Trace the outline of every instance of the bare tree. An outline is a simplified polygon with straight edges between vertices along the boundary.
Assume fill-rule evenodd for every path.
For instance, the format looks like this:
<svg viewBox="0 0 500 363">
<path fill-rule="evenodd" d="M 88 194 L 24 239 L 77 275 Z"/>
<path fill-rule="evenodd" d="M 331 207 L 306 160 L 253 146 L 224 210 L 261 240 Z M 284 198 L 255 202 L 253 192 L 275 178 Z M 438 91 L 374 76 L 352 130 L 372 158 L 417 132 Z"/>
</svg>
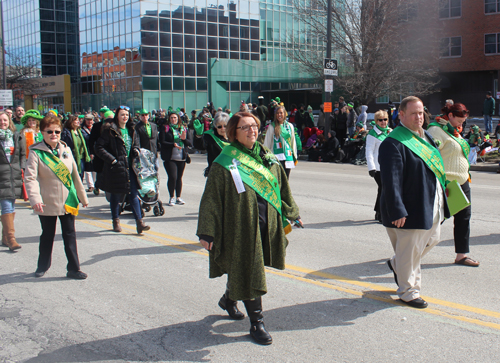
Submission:
<svg viewBox="0 0 500 363">
<path fill-rule="evenodd" d="M 6 85 L 8 89 L 12 89 L 16 91 L 20 91 L 24 93 L 31 93 L 37 86 L 36 79 L 41 77 L 41 68 L 39 58 L 32 56 L 28 57 L 18 52 L 9 52 L 8 49 L 5 55 L 6 59 Z M 1 79 L 2 75 L 0 73 L 1 84 L 3 84 L 3 79 Z"/>
<path fill-rule="evenodd" d="M 418 19 L 431 9 L 418 9 L 415 0 L 332 0 L 332 30 L 331 34 L 332 52 L 339 60 L 339 76 L 334 78 L 335 84 L 348 96 L 365 104 L 378 97 L 411 94 L 423 95 L 437 91 L 436 86 L 439 80 L 438 75 L 437 61 L 439 54 L 437 50 L 438 42 L 435 36 L 435 29 L 419 29 Z M 294 0 L 296 21 L 306 23 L 308 37 L 318 36 L 326 45 L 327 39 L 327 0 Z M 318 81 L 324 79 L 323 68 L 324 50 L 306 52 L 300 49 L 296 40 L 289 36 L 288 42 L 294 45 L 288 55 L 304 67 L 318 76 Z"/>
</svg>

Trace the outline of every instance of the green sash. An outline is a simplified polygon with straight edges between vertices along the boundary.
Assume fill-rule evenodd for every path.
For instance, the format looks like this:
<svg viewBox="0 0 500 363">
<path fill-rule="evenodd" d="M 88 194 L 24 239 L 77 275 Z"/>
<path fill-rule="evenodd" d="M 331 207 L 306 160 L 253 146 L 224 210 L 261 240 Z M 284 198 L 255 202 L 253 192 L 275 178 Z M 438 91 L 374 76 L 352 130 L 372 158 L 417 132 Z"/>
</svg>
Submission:
<svg viewBox="0 0 500 363">
<path fill-rule="evenodd" d="M 240 151 L 232 145 L 228 145 L 222 149 L 221 153 L 214 161 L 230 171 L 230 167 L 235 165 L 234 160 L 238 161 L 237 165 L 242 181 L 275 208 L 281 216 L 285 233 L 288 234 L 292 229 L 290 225 L 282 213 L 282 204 L 279 183 L 273 174 L 264 166 L 251 157 Z"/>
<path fill-rule="evenodd" d="M 458 138 L 456 137 L 451 133 L 450 133 L 448 129 L 449 129 L 451 125 L 449 127 L 448 125 L 444 126 L 438 123 L 438 122 L 434 122 L 428 125 L 430 126 L 428 127 L 435 126 L 440 128 L 445 132 L 461 146 L 464 155 L 467 160 L 470 152 L 470 146 L 468 142 L 462 138 Z"/>
<path fill-rule="evenodd" d="M 43 150 L 32 149 L 31 151 L 35 152 L 39 157 L 55 174 L 68 190 L 69 192 L 67 199 L 64 206 L 67 213 L 77 216 L 79 207 L 79 201 L 76 190 L 73 183 L 71 174 L 65 164 L 61 162 L 61 160 L 50 152 L 42 151 Z"/>
<path fill-rule="evenodd" d="M 446 178 L 444 166 L 442 158 L 437 148 L 434 147 L 425 140 L 416 135 L 404 126 L 401 126 L 394 129 L 388 136 L 389 137 L 399 141 L 424 161 L 425 163 L 436 176 L 443 188 L 446 188 Z"/>
<path fill-rule="evenodd" d="M 225 148 L 224 147 L 230 144 L 229 142 L 226 142 L 220 139 L 215 133 L 213 129 L 210 129 L 203 133 L 210 135 L 221 149 L 221 150 Z"/>
<path fill-rule="evenodd" d="M 292 148 L 290 126 L 286 120 L 281 126 L 280 138 L 276 141 L 276 137 L 274 138 L 273 149 L 273 153 L 276 155 L 281 154 L 285 154 L 285 161 L 296 161 Z M 275 127 L 275 123 L 272 122 L 270 127 Z"/>
</svg>

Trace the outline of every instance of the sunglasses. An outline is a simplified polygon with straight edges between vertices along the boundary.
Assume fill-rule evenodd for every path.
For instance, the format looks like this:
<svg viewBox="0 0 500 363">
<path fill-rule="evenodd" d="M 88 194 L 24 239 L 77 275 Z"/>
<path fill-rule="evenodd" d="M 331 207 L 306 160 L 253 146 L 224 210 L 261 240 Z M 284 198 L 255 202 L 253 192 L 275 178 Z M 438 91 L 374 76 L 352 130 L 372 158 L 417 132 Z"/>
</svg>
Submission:
<svg viewBox="0 0 500 363">
<path fill-rule="evenodd" d="M 57 135 L 58 135 L 62 132 L 59 130 L 49 130 L 45 131 L 45 132 L 50 135 L 54 133 Z"/>
<path fill-rule="evenodd" d="M 383 119 L 379 119 L 376 121 L 388 121 L 388 118 L 384 118 Z"/>
<path fill-rule="evenodd" d="M 216 129 L 226 128 L 226 125 L 220 125 L 216 127 L 218 128 Z"/>
<path fill-rule="evenodd" d="M 119 109 L 121 109 L 125 110 L 130 111 L 130 108 L 127 106 L 122 106 L 124 105 L 120 106 L 119 105 Z"/>
</svg>

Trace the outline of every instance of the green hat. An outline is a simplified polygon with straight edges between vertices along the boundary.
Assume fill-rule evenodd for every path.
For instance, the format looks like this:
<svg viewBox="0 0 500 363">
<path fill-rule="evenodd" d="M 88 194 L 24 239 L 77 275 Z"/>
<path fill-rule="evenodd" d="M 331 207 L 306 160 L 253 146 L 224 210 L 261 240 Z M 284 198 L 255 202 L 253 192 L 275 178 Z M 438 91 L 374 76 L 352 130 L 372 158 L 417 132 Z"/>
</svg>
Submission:
<svg viewBox="0 0 500 363">
<path fill-rule="evenodd" d="M 55 116 L 58 116 L 58 110 L 56 109 L 52 109 L 48 111 L 50 112 L 48 113 L 52 112 Z"/>
<path fill-rule="evenodd" d="M 363 128 L 363 126 L 364 126 L 362 122 L 358 122 L 356 125 L 356 127 L 360 127 Z"/>
<path fill-rule="evenodd" d="M 32 110 L 28 110 L 25 114 L 20 120 L 23 125 L 26 125 L 27 120 L 31 117 L 36 119 L 40 121 L 41 120 L 45 117 L 43 116 L 42 116 L 38 110 L 30 109 Z"/>
<path fill-rule="evenodd" d="M 115 117 L 115 115 L 113 111 L 109 110 L 105 112 L 104 115 L 104 119 L 113 118 Z"/>
<path fill-rule="evenodd" d="M 170 114 L 173 110 L 173 107 L 171 106 L 168 107 L 168 111 Z"/>
<path fill-rule="evenodd" d="M 282 101 L 280 101 L 280 97 L 276 97 L 275 100 L 278 104 L 279 103 Z"/>
<path fill-rule="evenodd" d="M 479 131 L 479 127 L 477 126 L 472 126 L 472 130 L 475 132 L 478 132 Z"/>
<path fill-rule="evenodd" d="M 346 106 L 353 108 L 354 108 L 354 104 L 352 103 L 348 103 L 348 105 Z"/>
<path fill-rule="evenodd" d="M 140 109 L 142 110 L 137 111 L 140 115 L 149 114 L 149 111 L 145 109 Z"/>
<path fill-rule="evenodd" d="M 104 113 L 110 110 L 106 107 L 102 107 L 99 111 L 101 114 L 101 112 Z"/>
<path fill-rule="evenodd" d="M 370 122 L 370 125 L 375 126 L 376 124 L 376 123 L 374 120 Z"/>
<path fill-rule="evenodd" d="M 78 115 L 79 120 L 80 119 L 82 119 L 86 116 L 82 114 L 80 115 Z"/>
</svg>

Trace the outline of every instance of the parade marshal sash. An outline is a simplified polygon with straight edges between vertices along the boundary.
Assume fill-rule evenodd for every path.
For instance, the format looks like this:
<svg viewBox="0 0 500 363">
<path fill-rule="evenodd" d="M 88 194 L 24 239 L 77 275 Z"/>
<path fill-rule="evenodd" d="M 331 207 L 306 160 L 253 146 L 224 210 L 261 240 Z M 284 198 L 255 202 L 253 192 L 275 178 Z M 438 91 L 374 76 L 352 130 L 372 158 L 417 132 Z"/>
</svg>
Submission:
<svg viewBox="0 0 500 363">
<path fill-rule="evenodd" d="M 422 159 L 425 163 L 436 176 L 444 190 L 446 187 L 446 178 L 444 166 L 442 158 L 437 148 L 434 147 L 425 140 L 416 135 L 404 126 L 401 126 L 394 129 L 388 136 L 400 142 L 411 150 L 415 154 Z"/>
<path fill-rule="evenodd" d="M 68 189 L 69 193 L 64 205 L 66 212 L 76 216 L 78 215 L 79 203 L 76 190 L 73 183 L 70 171 L 68 169 L 60 159 L 51 153 L 41 150 L 33 149 L 32 151 L 36 153 L 45 165 L 46 165 L 50 168 L 64 185 Z"/>
<path fill-rule="evenodd" d="M 222 166 L 231 172 L 230 167 L 236 164 L 241 177 L 242 181 L 275 208 L 281 216 L 285 233 L 288 234 L 292 229 L 290 225 L 282 213 L 282 205 L 279 184 L 274 175 L 266 167 L 255 160 L 255 159 L 240 151 L 232 145 L 228 145 L 222 149 L 221 153 L 214 161 Z"/>
<path fill-rule="evenodd" d="M 440 124 L 438 122 L 434 122 L 428 125 L 431 126 L 435 126 L 440 128 L 445 132 L 461 146 L 464 155 L 467 160 L 468 160 L 469 155 L 470 151 L 470 146 L 468 142 L 462 138 L 458 138 L 453 135 L 453 134 L 449 132 L 449 128 L 452 127 L 447 125 L 444 126 Z"/>
<path fill-rule="evenodd" d="M 221 150 L 225 148 L 224 147 L 230 144 L 229 142 L 226 142 L 222 140 L 216 135 L 215 134 L 213 129 L 210 129 L 203 133 L 210 135 L 221 149 Z"/>
</svg>

